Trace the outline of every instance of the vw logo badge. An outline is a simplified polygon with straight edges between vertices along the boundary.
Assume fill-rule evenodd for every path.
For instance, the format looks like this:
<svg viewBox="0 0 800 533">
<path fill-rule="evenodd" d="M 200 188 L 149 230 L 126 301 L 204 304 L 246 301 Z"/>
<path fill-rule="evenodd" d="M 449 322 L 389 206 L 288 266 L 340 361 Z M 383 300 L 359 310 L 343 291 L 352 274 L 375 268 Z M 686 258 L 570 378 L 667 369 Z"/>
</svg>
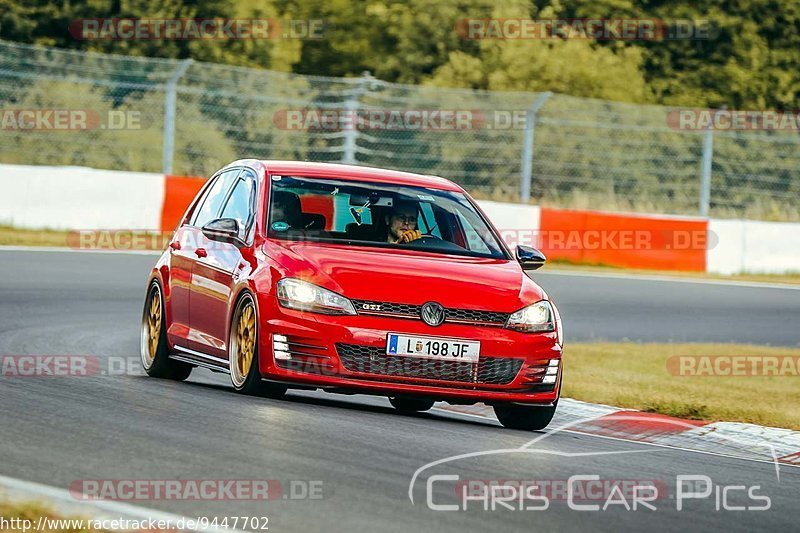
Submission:
<svg viewBox="0 0 800 533">
<path fill-rule="evenodd" d="M 445 321 L 446 315 L 444 307 L 438 303 L 434 302 L 427 302 L 421 308 L 421 317 L 424 322 L 430 326 L 435 327 L 440 325 Z"/>
</svg>

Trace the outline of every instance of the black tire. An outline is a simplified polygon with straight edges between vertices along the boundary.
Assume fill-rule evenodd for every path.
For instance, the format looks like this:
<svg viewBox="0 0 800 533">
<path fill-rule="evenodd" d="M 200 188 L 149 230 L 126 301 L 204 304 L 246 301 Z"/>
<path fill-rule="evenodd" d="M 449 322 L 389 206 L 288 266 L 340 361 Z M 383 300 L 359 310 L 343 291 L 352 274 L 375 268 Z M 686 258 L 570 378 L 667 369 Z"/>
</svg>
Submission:
<svg viewBox="0 0 800 533">
<path fill-rule="evenodd" d="M 259 322 L 253 298 L 249 293 L 244 293 L 239 300 L 232 317 L 229 340 L 229 366 L 232 385 L 235 391 L 243 394 L 278 399 L 282 398 L 287 390 L 287 386 L 263 381 L 259 368 L 258 340 Z M 246 335 L 248 339 L 252 338 L 252 356 L 245 375 L 240 371 L 242 367 L 237 364 L 240 344 L 237 334 L 239 330 L 239 323 L 248 308 L 253 318 L 252 331 Z"/>
<path fill-rule="evenodd" d="M 528 406 L 512 404 L 494 405 L 494 411 L 501 424 L 506 428 L 530 431 L 541 430 L 547 427 L 555 414 L 557 405 L 549 406 Z"/>
<path fill-rule="evenodd" d="M 432 408 L 434 404 L 434 400 L 430 400 L 422 398 L 404 397 L 390 397 L 389 400 L 392 406 L 399 411 L 404 412 L 421 412 L 426 411 Z"/>
<path fill-rule="evenodd" d="M 157 281 L 153 281 L 147 291 L 143 312 L 140 340 L 142 366 L 148 376 L 173 380 L 182 381 L 188 378 L 193 368 L 191 365 L 170 359 L 166 336 L 165 313 L 163 294 L 161 287 Z M 153 314 L 158 307 L 158 325 L 153 327 L 154 319 Z M 153 335 L 158 335 L 157 341 Z M 157 304 L 153 300 L 157 298 Z"/>
</svg>

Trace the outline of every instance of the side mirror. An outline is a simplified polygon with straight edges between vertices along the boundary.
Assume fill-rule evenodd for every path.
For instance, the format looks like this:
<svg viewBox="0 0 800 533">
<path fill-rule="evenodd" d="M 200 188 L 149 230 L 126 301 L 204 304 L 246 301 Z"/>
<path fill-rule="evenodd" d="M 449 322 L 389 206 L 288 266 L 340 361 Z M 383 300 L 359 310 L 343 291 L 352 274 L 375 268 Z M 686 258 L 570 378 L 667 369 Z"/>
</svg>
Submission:
<svg viewBox="0 0 800 533">
<path fill-rule="evenodd" d="M 212 220 L 202 227 L 202 233 L 210 240 L 232 244 L 239 246 L 245 246 L 244 241 L 239 237 L 240 229 L 239 222 L 231 218 L 222 218 Z"/>
<path fill-rule="evenodd" d="M 524 270 L 536 270 L 542 267 L 546 261 L 545 255 L 539 250 L 535 248 L 526 246 L 518 245 L 516 248 L 516 255 L 518 261 Z"/>
</svg>

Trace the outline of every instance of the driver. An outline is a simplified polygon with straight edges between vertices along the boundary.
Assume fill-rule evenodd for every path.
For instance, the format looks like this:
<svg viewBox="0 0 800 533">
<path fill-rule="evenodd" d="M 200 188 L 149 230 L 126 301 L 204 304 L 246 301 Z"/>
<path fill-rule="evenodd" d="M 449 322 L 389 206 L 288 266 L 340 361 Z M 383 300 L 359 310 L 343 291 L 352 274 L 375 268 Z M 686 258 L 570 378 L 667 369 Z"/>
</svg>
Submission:
<svg viewBox="0 0 800 533">
<path fill-rule="evenodd" d="M 416 203 L 411 201 L 401 201 L 395 201 L 391 211 L 386 217 L 386 224 L 388 229 L 387 242 L 393 244 L 406 244 L 421 238 L 423 234 L 417 229 L 418 207 Z"/>
</svg>

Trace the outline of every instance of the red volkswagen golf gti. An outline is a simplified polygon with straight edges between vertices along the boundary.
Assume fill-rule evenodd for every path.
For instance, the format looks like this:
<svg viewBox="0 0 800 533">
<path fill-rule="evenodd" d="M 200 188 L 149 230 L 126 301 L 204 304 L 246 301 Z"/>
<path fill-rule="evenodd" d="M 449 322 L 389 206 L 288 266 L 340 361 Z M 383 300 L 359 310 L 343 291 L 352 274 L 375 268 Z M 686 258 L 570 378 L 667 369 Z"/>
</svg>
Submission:
<svg viewBox="0 0 800 533">
<path fill-rule="evenodd" d="M 545 259 L 536 249 L 519 246 L 513 255 L 471 197 L 458 185 L 439 177 L 353 166 L 296 162 L 240 160 L 214 174 L 193 201 L 149 277 L 141 331 L 142 364 L 150 376 L 184 380 L 195 366 L 229 374 L 235 391 L 276 398 L 292 387 L 387 396 L 394 407 L 402 411 L 425 411 L 438 400 L 460 405 L 481 402 L 492 405 L 503 426 L 528 430 L 545 428 L 553 417 L 560 394 L 562 334 L 558 311 L 544 291 L 523 272 L 541 267 Z"/>
</svg>

